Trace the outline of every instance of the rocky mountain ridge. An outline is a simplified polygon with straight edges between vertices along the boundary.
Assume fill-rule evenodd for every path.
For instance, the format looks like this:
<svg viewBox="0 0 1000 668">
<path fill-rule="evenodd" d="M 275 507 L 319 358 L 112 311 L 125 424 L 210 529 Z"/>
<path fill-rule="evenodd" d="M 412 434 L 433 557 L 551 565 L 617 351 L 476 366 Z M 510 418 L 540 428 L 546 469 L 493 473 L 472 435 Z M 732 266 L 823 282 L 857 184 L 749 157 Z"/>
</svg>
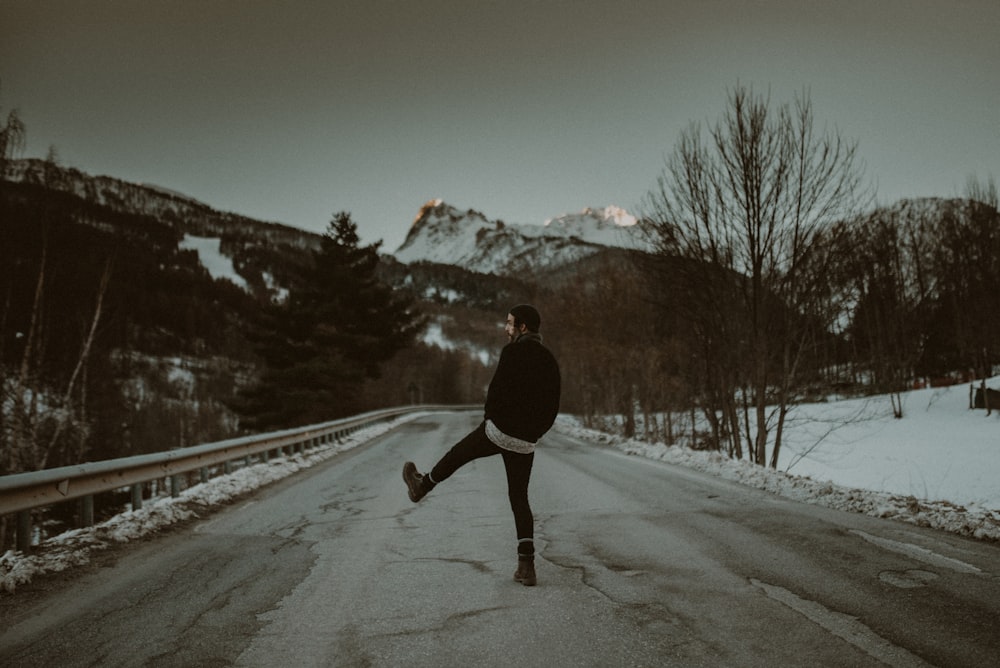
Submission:
<svg viewBox="0 0 1000 668">
<path fill-rule="evenodd" d="M 2 180 L 46 188 L 75 196 L 90 203 L 105 207 L 117 213 L 145 215 L 167 224 L 182 234 L 205 237 L 250 236 L 273 243 L 286 244 L 302 249 L 318 247 L 319 235 L 281 223 L 262 221 L 233 213 L 221 211 L 184 194 L 152 184 L 140 184 L 113 177 L 91 175 L 74 168 L 56 165 L 40 159 L 22 159 L 9 162 Z"/>
<path fill-rule="evenodd" d="M 440 200 L 431 200 L 420 209 L 403 244 L 393 254 L 396 259 L 407 264 L 422 262 L 450 264 L 472 271 L 487 274 L 535 272 L 571 264 L 609 248 L 644 250 L 649 246 L 644 236 L 645 228 L 636 218 L 621 208 L 612 206 L 597 209 L 587 208 L 577 213 L 566 214 L 549 219 L 543 224 L 512 224 L 499 220 L 490 220 L 482 213 L 471 209 L 464 212 Z"/>
</svg>

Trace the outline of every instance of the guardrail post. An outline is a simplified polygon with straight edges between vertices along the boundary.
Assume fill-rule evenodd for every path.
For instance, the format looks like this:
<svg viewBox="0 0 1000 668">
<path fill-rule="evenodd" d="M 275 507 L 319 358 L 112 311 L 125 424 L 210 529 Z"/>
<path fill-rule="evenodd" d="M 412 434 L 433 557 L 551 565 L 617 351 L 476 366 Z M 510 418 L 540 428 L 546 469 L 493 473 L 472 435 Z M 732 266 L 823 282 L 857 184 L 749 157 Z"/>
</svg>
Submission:
<svg viewBox="0 0 1000 668">
<path fill-rule="evenodd" d="M 131 503 L 133 512 L 142 508 L 142 487 L 141 483 L 131 485 Z"/>
<path fill-rule="evenodd" d="M 180 476 L 178 475 L 170 475 L 170 493 L 172 498 L 175 498 L 179 496 L 181 491 Z"/>
<path fill-rule="evenodd" d="M 16 549 L 23 553 L 28 553 L 31 548 L 31 515 L 30 510 L 17 512 L 16 525 Z"/>
<path fill-rule="evenodd" d="M 88 527 L 94 525 L 94 499 L 93 495 L 87 495 L 81 498 L 81 525 L 84 527 Z"/>
<path fill-rule="evenodd" d="M 223 470 L 224 474 L 228 475 L 228 474 L 232 473 L 232 460 L 228 460 L 224 462 L 223 466 Z"/>
<path fill-rule="evenodd" d="M 208 467 L 201 467 L 199 471 L 200 481 L 202 483 L 208 482 L 209 478 L 209 472 Z"/>
</svg>

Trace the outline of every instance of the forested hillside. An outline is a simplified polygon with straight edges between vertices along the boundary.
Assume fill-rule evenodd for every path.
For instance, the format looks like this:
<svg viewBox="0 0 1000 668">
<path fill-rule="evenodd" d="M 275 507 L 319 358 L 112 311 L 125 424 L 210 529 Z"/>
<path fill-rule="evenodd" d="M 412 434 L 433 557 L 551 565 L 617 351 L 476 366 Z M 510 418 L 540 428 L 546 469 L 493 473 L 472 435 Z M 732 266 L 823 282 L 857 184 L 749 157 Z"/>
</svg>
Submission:
<svg viewBox="0 0 1000 668">
<path fill-rule="evenodd" d="M 0 246 L 0 377 L 4 410 L 0 414 L 3 442 L 0 474 L 170 449 L 228 437 L 250 430 L 290 426 L 303 420 L 326 420 L 353 412 L 414 401 L 462 403 L 481 400 L 483 365 L 459 350 L 444 350 L 414 340 L 415 332 L 378 353 L 386 359 L 371 363 L 373 348 L 349 356 L 363 363 L 338 367 L 345 378 L 337 400 L 318 404 L 312 413 L 262 419 L 271 409 L 256 402 L 266 375 L 281 367 L 276 351 L 317 347 L 302 333 L 318 331 L 304 305 L 314 293 L 313 303 L 340 310 L 335 315 L 359 323 L 354 340 L 345 332 L 336 342 L 343 347 L 368 336 L 372 318 L 348 312 L 354 306 L 311 288 L 324 236 L 222 213 L 178 195 L 105 177 L 96 178 L 46 162 L 16 161 L 12 180 L 0 181 L 0 217 L 3 242 Z M 212 275 L 184 241 L 193 237 L 218 238 L 220 252 L 232 261 L 233 280 Z M 373 265 L 328 278 L 328 283 L 343 284 L 356 300 L 367 300 L 358 271 L 380 272 L 378 254 L 361 248 L 347 262 Z M 397 274 L 403 303 L 417 288 Z M 413 308 L 413 323 L 419 323 L 419 308 Z"/>
</svg>

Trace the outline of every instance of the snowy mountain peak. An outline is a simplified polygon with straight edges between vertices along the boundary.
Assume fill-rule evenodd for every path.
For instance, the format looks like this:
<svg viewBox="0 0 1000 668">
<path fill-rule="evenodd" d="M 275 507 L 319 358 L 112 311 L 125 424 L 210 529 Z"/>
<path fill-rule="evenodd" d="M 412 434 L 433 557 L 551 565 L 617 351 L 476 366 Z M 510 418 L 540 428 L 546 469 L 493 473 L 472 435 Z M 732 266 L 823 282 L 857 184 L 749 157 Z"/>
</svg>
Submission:
<svg viewBox="0 0 1000 668">
<path fill-rule="evenodd" d="M 472 209 L 463 212 L 437 198 L 429 201 L 421 207 L 404 242 L 394 254 L 399 261 L 406 263 L 422 261 L 454 265 L 482 273 L 508 273 L 563 265 L 594 254 L 604 247 L 625 248 L 643 248 L 641 231 L 636 218 L 620 207 L 586 208 L 577 213 L 565 214 L 546 220 L 544 224 L 507 224 L 500 220 L 490 221 L 485 215 Z"/>
<path fill-rule="evenodd" d="M 622 208 L 612 205 L 600 209 L 585 208 L 579 213 L 564 214 L 560 216 L 546 220 L 544 226 L 570 227 L 576 225 L 587 225 L 595 223 L 598 228 L 610 225 L 617 227 L 629 227 L 637 224 L 638 220 Z"/>
<path fill-rule="evenodd" d="M 446 264 L 460 264 L 461 260 L 475 251 L 475 241 L 485 230 L 502 225 L 502 223 L 490 223 L 483 214 L 471 209 L 463 212 L 439 199 L 429 201 L 422 206 L 412 224 L 409 232 L 403 243 L 394 254 L 399 261 L 406 263 L 424 261 Z"/>
<path fill-rule="evenodd" d="M 428 228 L 436 228 L 457 229 L 471 225 L 490 225 L 490 223 L 482 213 L 471 209 L 463 212 L 439 199 L 432 199 L 421 207 L 411 226 L 407 239 L 402 246 L 405 247 L 410 238 Z"/>
<path fill-rule="evenodd" d="M 587 242 L 604 246 L 634 248 L 641 248 L 638 220 L 622 208 L 615 206 L 608 206 L 603 208 L 586 208 L 578 213 L 565 214 L 545 221 L 545 227 L 562 235 L 578 238 Z"/>
</svg>

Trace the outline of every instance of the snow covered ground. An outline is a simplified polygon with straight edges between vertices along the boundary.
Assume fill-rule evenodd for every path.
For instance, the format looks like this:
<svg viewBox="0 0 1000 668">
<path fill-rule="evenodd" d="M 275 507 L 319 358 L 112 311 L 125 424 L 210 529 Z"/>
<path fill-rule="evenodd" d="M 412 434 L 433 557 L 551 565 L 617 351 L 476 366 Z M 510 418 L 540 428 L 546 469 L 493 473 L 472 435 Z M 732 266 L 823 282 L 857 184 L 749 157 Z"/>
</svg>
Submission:
<svg viewBox="0 0 1000 668">
<path fill-rule="evenodd" d="M 236 271 L 231 258 L 223 254 L 221 250 L 222 239 L 210 237 L 199 237 L 185 234 L 184 239 L 177 245 L 180 250 L 195 250 L 203 267 L 209 272 L 213 279 L 226 278 L 245 290 L 249 291 L 249 287 L 244 279 Z"/>
<path fill-rule="evenodd" d="M 441 322 L 432 320 L 427 325 L 421 338 L 423 342 L 429 346 L 435 346 L 443 350 L 464 350 L 471 356 L 478 360 L 482 365 L 487 366 L 495 362 L 495 352 L 484 349 L 468 342 L 456 342 L 445 336 Z"/>
<path fill-rule="evenodd" d="M 574 417 L 560 416 L 556 429 L 603 446 L 692 468 L 796 500 L 915 524 L 987 540 L 1000 540 L 1000 410 L 987 418 L 983 410 L 969 410 L 969 386 L 916 390 L 905 395 L 904 419 L 893 419 L 886 398 L 838 401 L 800 406 L 792 417 L 777 471 L 712 453 L 631 440 L 584 428 Z M 330 458 L 420 416 L 419 412 L 356 432 L 338 444 L 248 467 L 185 490 L 178 498 L 164 498 L 90 528 L 72 531 L 47 540 L 31 555 L 9 552 L 0 557 L 0 592 L 11 592 L 40 573 L 60 571 L 88 561 L 91 552 L 143 537 L 167 525 L 197 516 L 200 509 L 225 501 Z"/>
<path fill-rule="evenodd" d="M 893 419 L 887 396 L 797 406 L 786 428 L 777 470 L 767 469 L 715 453 L 630 440 L 580 428 L 578 421 L 561 417 L 561 430 L 638 455 L 694 468 L 796 500 L 920 525 L 981 539 L 1000 540 L 1000 410 L 987 417 L 984 410 L 969 410 L 969 385 L 917 390 L 904 394 L 904 418 Z M 996 387 L 1000 379 L 994 378 L 988 385 Z"/>
</svg>

